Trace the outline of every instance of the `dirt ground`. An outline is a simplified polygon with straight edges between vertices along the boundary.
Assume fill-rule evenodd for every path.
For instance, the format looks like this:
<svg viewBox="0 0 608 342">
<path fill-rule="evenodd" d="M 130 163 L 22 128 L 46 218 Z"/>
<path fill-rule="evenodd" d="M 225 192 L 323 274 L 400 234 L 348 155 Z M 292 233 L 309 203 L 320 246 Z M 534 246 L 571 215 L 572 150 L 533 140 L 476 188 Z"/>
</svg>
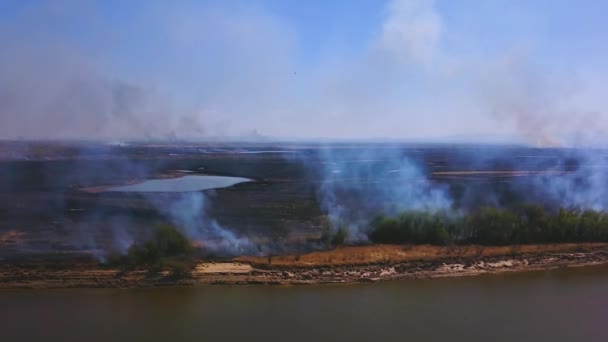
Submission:
<svg viewBox="0 0 608 342">
<path fill-rule="evenodd" d="M 200 274 L 225 273 L 248 273 L 254 270 L 251 265 L 247 264 L 228 262 L 204 262 L 197 265 L 192 272 L 193 275 Z"/>
<path fill-rule="evenodd" d="M 125 288 L 176 285 L 229 285 L 252 284 L 297 285 L 366 282 L 415 278 L 457 277 L 508 272 L 522 272 L 608 264 L 608 244 L 569 245 L 532 245 L 519 248 L 507 247 L 485 247 L 471 246 L 456 248 L 425 246 L 406 247 L 400 246 L 381 246 L 347 247 L 325 252 L 316 252 L 295 256 L 274 257 L 269 265 L 267 258 L 240 257 L 233 260 L 219 261 L 201 260 L 193 269 L 175 274 L 168 270 L 153 271 L 143 270 L 127 270 L 103 267 L 95 264 L 65 265 L 61 267 L 54 265 L 18 265 L 0 264 L 0 289 L 29 288 L 82 288 L 115 287 Z"/>
</svg>

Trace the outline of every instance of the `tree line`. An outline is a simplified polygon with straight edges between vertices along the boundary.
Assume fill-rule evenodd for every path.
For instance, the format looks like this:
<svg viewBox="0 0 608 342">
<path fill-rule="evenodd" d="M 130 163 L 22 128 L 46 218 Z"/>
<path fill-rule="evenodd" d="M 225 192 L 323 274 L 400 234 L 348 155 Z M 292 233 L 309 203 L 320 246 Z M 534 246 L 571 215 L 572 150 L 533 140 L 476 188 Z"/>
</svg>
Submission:
<svg viewBox="0 0 608 342">
<path fill-rule="evenodd" d="M 538 205 L 525 205 L 515 208 L 504 208 L 484 207 L 467 214 L 446 212 L 406 211 L 394 217 L 378 216 L 372 222 L 368 236 L 371 242 L 405 244 L 403 243 L 444 245 L 453 244 L 507 245 L 514 244 L 592 242 L 608 242 L 608 213 L 601 211 L 561 208 L 557 210 L 549 211 Z"/>
</svg>

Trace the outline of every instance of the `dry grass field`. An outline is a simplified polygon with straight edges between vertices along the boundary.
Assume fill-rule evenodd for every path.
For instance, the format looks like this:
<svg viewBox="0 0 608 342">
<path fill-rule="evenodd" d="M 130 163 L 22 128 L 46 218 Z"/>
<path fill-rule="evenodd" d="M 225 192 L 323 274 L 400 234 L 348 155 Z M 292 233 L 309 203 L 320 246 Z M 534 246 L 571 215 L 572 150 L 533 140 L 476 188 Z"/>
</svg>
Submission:
<svg viewBox="0 0 608 342">
<path fill-rule="evenodd" d="M 553 253 L 581 251 L 602 247 L 607 247 L 608 243 L 582 243 L 578 244 L 550 244 L 503 246 L 480 246 L 476 245 L 460 246 L 449 246 L 415 245 L 411 246 L 391 245 L 349 246 L 337 248 L 332 250 L 315 252 L 299 255 L 272 256 L 269 263 L 274 266 L 301 267 L 335 266 L 340 265 L 358 265 L 382 263 L 393 263 L 413 261 L 445 259 L 453 257 L 463 258 L 475 258 L 544 253 Z M 268 265 L 269 257 L 259 257 L 243 256 L 233 259 L 235 261 L 257 265 Z"/>
</svg>

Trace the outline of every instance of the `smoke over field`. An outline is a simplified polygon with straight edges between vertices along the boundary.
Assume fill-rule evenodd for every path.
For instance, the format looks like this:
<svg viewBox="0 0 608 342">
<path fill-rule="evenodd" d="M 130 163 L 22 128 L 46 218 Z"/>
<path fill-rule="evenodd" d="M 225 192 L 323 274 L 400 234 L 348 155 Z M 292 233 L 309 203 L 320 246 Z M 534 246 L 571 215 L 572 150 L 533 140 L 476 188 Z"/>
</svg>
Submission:
<svg viewBox="0 0 608 342">
<path fill-rule="evenodd" d="M 344 149 L 319 149 L 313 158 L 299 159 L 306 168 L 314 165 L 312 172 L 321 180 L 315 192 L 320 208 L 328 216 L 334 230 L 345 226 L 350 233 L 349 237 L 356 241 L 366 240 L 370 224 L 376 215 L 395 216 L 406 211 L 440 212 L 455 216 L 473 212 L 482 207 L 512 208 L 526 204 L 537 204 L 549 210 L 561 208 L 604 211 L 608 208 L 607 192 L 608 182 L 606 170 L 608 155 L 602 150 L 580 149 L 544 149 L 490 146 L 478 146 L 407 148 L 391 145 L 378 147 L 361 146 Z"/>
<path fill-rule="evenodd" d="M 608 153 L 600 149 L 544 149 L 515 146 L 477 145 L 361 144 L 336 144 L 330 145 L 285 143 L 277 144 L 140 144 L 101 145 L 93 143 L 74 143 L 56 144 L 12 142 L 3 144 L 4 158 L 0 165 L 0 231 L 4 238 L 0 242 L 0 257 L 9 258 L 64 253 L 55 255 L 93 255 L 101 261 L 112 255 L 127 253 L 130 247 L 148 241 L 159 224 L 171 224 L 205 255 L 220 257 L 235 255 L 269 255 L 329 248 L 333 243 L 366 244 L 375 219 L 379 217 L 397 217 L 405 212 L 420 212 L 456 218 L 470 215 L 485 207 L 514 210 L 525 204 L 535 204 L 551 213 L 563 208 L 579 212 L 590 209 L 601 211 L 608 210 L 606 169 Z M 147 179 L 183 179 L 185 175 L 190 178 L 217 175 L 252 180 L 226 187 L 178 192 L 139 192 L 111 191 L 115 186 L 140 182 Z"/>
<path fill-rule="evenodd" d="M 464 5 L 430 0 L 387 0 L 328 5 L 321 11 L 304 2 L 287 6 L 272 2 L 230 1 L 136 2 L 118 14 L 112 2 L 44 1 L 0 3 L 0 140 L 0 187 L 0 233 L 20 238 L 2 240 L 1 255 L 61 252 L 94 254 L 101 259 L 153 239 L 156 225 L 170 224 L 208 255 L 269 254 L 325 248 L 341 243 L 367 243 L 374 219 L 418 212 L 462 218 L 487 206 L 509 210 L 532 202 L 545 210 L 608 211 L 605 140 L 605 50 L 597 32 L 605 26 L 604 7 L 589 2 L 576 11 L 534 2 L 475 4 L 473 13 Z M 209 176 L 242 177 L 252 181 L 174 191 L 111 191 L 145 186 L 147 181 Z M 521 145 L 457 145 L 453 141 L 525 144 Z M 567 22 L 569 29 L 557 29 L 554 24 Z"/>
</svg>

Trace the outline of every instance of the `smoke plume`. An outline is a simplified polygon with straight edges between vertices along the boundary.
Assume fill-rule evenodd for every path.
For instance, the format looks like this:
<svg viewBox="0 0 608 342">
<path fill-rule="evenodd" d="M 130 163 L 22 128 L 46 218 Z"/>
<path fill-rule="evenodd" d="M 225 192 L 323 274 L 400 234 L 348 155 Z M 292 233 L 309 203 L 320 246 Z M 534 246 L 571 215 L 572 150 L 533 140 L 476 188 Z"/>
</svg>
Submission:
<svg viewBox="0 0 608 342">
<path fill-rule="evenodd" d="M 493 15 L 492 6 L 477 6 L 481 14 L 470 19 L 459 6 L 430 0 L 394 0 L 376 4 L 354 42 L 349 27 L 338 27 L 343 19 L 338 11 L 329 13 L 335 24 L 327 35 L 314 35 L 294 17 L 273 10 L 271 3 L 176 3 L 154 2 L 139 3 L 122 16 L 108 16 L 104 3 L 66 1 L 40 2 L 16 10 L 8 7 L 0 22 L 0 47 L 0 138 L 79 138 L 112 140 L 137 139 L 206 139 L 231 136 L 251 139 L 251 132 L 284 139 L 295 138 L 434 140 L 466 139 L 475 140 L 509 139 L 541 146 L 593 144 L 603 139 L 600 133 L 605 127 L 603 89 L 598 69 L 548 56 L 542 48 L 544 41 L 529 34 L 516 35 L 518 25 L 533 33 L 539 25 L 510 13 L 501 13 L 515 37 L 511 39 L 496 37 L 494 46 L 483 33 L 484 14 Z M 517 4 L 521 11 L 536 11 L 535 4 Z M 580 130 L 593 130 L 592 140 Z M 347 39 L 347 46 L 336 43 Z"/>
</svg>

